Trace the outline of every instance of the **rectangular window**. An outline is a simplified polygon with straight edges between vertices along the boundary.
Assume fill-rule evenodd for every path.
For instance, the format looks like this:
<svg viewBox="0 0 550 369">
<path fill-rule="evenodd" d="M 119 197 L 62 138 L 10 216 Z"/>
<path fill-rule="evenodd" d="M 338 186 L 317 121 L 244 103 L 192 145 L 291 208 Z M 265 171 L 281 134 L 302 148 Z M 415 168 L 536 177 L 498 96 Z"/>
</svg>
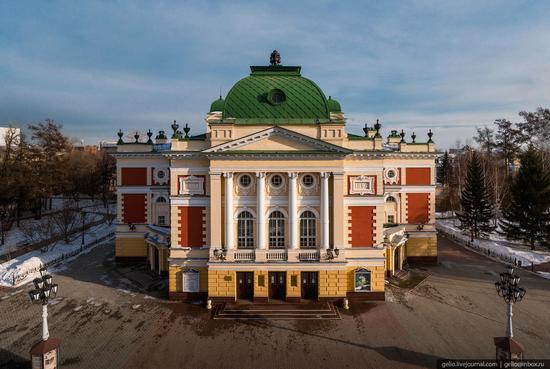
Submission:
<svg viewBox="0 0 550 369">
<path fill-rule="evenodd" d="M 166 225 L 165 220 L 165 216 L 158 216 L 158 225 Z"/>
<path fill-rule="evenodd" d="M 393 215 L 388 215 L 388 220 L 386 221 L 390 224 L 395 224 L 395 216 Z"/>
<path fill-rule="evenodd" d="M 300 220 L 300 247 L 305 248 L 314 248 L 316 245 L 316 223 L 315 225 L 316 220 L 313 218 L 304 218 Z"/>
<path fill-rule="evenodd" d="M 284 219 L 272 218 L 269 221 L 268 231 L 269 235 L 269 248 L 284 248 Z"/>
<path fill-rule="evenodd" d="M 238 219 L 238 223 L 237 246 L 240 248 L 254 248 L 253 227 L 253 219 L 251 218 L 241 217 L 243 218 Z"/>
</svg>

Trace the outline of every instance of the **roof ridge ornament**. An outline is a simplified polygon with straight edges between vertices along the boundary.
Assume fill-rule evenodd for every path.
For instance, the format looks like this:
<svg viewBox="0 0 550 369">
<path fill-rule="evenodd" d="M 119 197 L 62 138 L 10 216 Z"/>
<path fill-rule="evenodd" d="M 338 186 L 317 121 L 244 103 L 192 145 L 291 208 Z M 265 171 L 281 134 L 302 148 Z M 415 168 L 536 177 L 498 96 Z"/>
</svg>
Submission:
<svg viewBox="0 0 550 369">
<path fill-rule="evenodd" d="M 277 50 L 273 50 L 273 51 L 270 56 L 270 65 L 272 66 L 276 66 L 281 65 L 281 58 L 280 54 Z"/>
</svg>

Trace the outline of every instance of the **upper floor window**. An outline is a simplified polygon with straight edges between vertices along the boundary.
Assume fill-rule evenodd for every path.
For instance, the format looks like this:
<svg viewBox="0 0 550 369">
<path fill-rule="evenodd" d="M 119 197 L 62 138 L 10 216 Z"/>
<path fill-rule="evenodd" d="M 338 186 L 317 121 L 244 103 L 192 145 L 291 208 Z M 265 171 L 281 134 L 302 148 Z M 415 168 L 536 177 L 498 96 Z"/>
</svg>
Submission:
<svg viewBox="0 0 550 369">
<path fill-rule="evenodd" d="M 158 216 L 158 225 L 162 225 L 160 226 L 166 225 L 166 221 L 165 216 Z"/>
<path fill-rule="evenodd" d="M 284 229 L 285 219 L 283 213 L 279 211 L 273 211 L 269 217 L 268 231 L 269 237 L 269 248 L 284 248 L 285 244 L 284 245 L 285 239 L 284 235 L 285 231 Z"/>
<path fill-rule="evenodd" d="M 315 184 L 315 180 L 313 176 L 309 174 L 305 174 L 307 175 L 302 176 L 302 185 L 306 188 L 311 188 Z"/>
<path fill-rule="evenodd" d="M 161 196 L 162 197 L 158 197 L 156 201 L 158 203 L 165 203 L 167 202 L 166 198 Z"/>
<path fill-rule="evenodd" d="M 251 213 L 247 211 L 243 211 L 238 215 L 237 222 L 237 246 L 240 248 L 254 248 L 253 227 L 253 217 Z"/>
<path fill-rule="evenodd" d="M 393 196 L 389 196 L 386 198 L 386 202 L 396 202 L 396 200 Z"/>
<path fill-rule="evenodd" d="M 250 187 L 252 183 L 252 179 L 250 175 L 246 174 L 242 174 L 241 176 L 240 174 L 238 181 L 239 181 L 239 185 L 243 188 L 248 188 Z"/>
<path fill-rule="evenodd" d="M 300 246 L 305 248 L 310 247 L 316 247 L 316 219 L 315 214 L 311 211 L 304 211 L 300 217 Z"/>
</svg>

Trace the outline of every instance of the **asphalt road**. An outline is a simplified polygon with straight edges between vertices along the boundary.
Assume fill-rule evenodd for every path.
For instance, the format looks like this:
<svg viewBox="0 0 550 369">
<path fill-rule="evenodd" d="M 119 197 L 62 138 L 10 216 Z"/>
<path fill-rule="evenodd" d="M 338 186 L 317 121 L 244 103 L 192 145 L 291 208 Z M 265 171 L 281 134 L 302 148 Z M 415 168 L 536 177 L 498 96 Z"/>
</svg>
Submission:
<svg viewBox="0 0 550 369">
<path fill-rule="evenodd" d="M 72 262 L 65 270 L 57 271 L 53 277 L 60 286 L 59 296 L 50 307 L 50 335 L 62 339 L 61 355 L 63 368 L 401 368 L 434 367 L 437 358 L 494 358 L 493 337 L 503 335 L 505 330 L 505 304 L 496 294 L 493 283 L 505 266 L 466 250 L 441 236 L 439 243 L 440 263 L 413 269 L 410 281 L 388 289 L 386 302 L 352 304 L 350 311 L 340 311 L 342 320 L 310 321 L 235 321 L 211 320 L 208 312 L 201 306 L 166 301 L 162 292 L 148 292 L 152 278 L 138 268 L 115 268 L 113 258 L 113 243 L 99 246 Z M 28 367 L 28 349 L 41 335 L 40 307 L 27 302 L 27 288 L 0 291 L 0 367 Z M 527 358 L 550 358 L 550 281 L 522 271 L 521 285 L 528 289 L 525 299 L 514 307 L 515 337 L 525 345 Z"/>
</svg>

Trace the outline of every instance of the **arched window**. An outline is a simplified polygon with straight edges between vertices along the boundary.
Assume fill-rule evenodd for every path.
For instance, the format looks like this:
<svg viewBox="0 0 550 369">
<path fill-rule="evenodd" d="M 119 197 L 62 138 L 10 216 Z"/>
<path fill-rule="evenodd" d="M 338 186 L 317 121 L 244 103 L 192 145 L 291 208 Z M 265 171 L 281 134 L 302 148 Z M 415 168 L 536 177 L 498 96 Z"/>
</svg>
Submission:
<svg viewBox="0 0 550 369">
<path fill-rule="evenodd" d="M 243 211 L 238 215 L 237 222 L 237 246 L 240 248 L 254 248 L 253 229 L 253 217 L 251 213 L 247 211 Z"/>
<path fill-rule="evenodd" d="M 300 247 L 306 248 L 311 247 L 316 247 L 316 219 L 315 214 L 311 211 L 304 211 L 300 217 Z"/>
<path fill-rule="evenodd" d="M 156 201 L 158 203 L 165 203 L 167 202 L 165 197 L 161 197 L 163 196 L 159 197 L 158 197 Z"/>
<path fill-rule="evenodd" d="M 393 196 L 389 196 L 386 198 L 386 202 L 396 202 L 396 200 Z"/>
<path fill-rule="evenodd" d="M 285 219 L 283 213 L 279 211 L 273 211 L 269 217 L 268 229 L 269 239 L 269 248 L 284 248 L 285 244 L 285 239 L 284 235 L 285 231 L 284 229 Z"/>
</svg>

